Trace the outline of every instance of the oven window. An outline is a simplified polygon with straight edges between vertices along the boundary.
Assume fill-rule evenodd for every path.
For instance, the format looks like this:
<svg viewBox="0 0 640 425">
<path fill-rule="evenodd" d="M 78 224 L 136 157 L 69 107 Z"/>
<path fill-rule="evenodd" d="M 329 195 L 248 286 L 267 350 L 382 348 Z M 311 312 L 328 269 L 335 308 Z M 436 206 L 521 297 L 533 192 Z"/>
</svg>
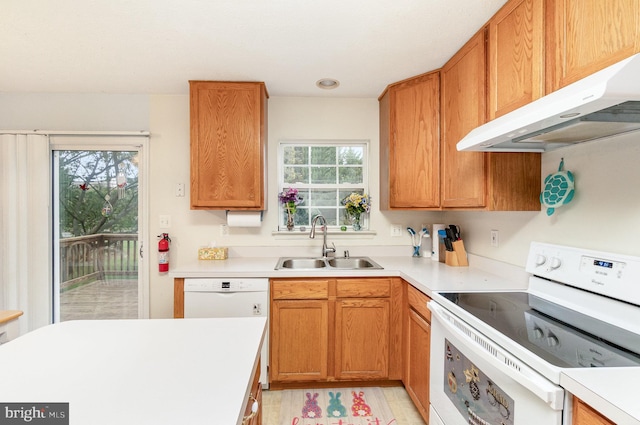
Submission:
<svg viewBox="0 0 640 425">
<path fill-rule="evenodd" d="M 470 425 L 513 425 L 515 404 L 513 400 L 487 376 L 480 370 L 449 341 L 445 338 L 444 370 L 445 374 L 443 384 L 445 393 Z"/>
</svg>

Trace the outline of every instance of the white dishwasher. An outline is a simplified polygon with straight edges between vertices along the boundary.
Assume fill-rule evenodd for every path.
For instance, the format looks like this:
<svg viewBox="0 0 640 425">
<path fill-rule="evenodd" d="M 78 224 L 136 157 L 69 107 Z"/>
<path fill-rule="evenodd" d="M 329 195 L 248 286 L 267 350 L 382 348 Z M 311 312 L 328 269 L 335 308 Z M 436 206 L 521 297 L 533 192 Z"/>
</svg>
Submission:
<svg viewBox="0 0 640 425">
<path fill-rule="evenodd" d="M 257 278 L 246 279 L 240 278 L 229 279 L 219 278 L 187 278 L 184 282 L 184 318 L 211 318 L 264 316 L 268 318 L 268 310 L 269 298 L 268 294 L 269 280 Z M 262 346 L 261 361 L 261 373 L 260 378 L 263 388 L 268 388 L 268 329 Z"/>
</svg>

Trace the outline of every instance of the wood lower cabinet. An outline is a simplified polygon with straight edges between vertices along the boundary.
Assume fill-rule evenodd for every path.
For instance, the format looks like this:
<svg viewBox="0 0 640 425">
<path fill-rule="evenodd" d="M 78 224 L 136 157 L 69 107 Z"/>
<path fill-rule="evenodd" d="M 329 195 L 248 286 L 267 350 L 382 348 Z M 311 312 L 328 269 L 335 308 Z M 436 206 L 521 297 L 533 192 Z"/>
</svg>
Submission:
<svg viewBox="0 0 640 425">
<path fill-rule="evenodd" d="M 272 379 L 276 381 L 309 381 L 326 380 L 328 376 L 328 328 L 329 324 L 328 315 L 328 300 L 280 300 L 273 303 L 271 316 L 272 318 L 271 325 L 274 330 L 271 341 L 271 366 Z"/>
<path fill-rule="evenodd" d="M 640 52 L 640 0 L 609 0 L 595 1 L 573 0 L 546 0 L 546 69 L 546 86 L 549 93 L 587 76 L 636 53 Z"/>
<path fill-rule="evenodd" d="M 190 81 L 190 98 L 191 160 L 190 164 L 191 176 L 190 183 L 191 209 L 258 210 L 265 210 L 266 171 L 267 92 L 263 82 L 236 82 Z"/>
<path fill-rule="evenodd" d="M 336 361 L 335 376 L 338 380 L 386 379 L 389 375 L 389 349 L 390 305 L 389 299 L 341 299 L 336 301 L 336 342 L 335 357 Z"/>
<path fill-rule="evenodd" d="M 270 357 L 270 380 L 275 381 L 286 382 L 309 381 L 322 381 L 328 379 L 329 333 L 329 280 L 322 279 L 287 279 L 287 280 L 271 280 Z"/>
<path fill-rule="evenodd" d="M 261 364 L 259 363 L 254 375 L 254 378 L 252 383 L 250 395 L 245 404 L 244 414 L 243 418 L 242 425 L 262 425 L 262 383 L 259 382 Z M 257 403 L 257 411 L 253 412 L 254 403 Z"/>
<path fill-rule="evenodd" d="M 578 398 L 574 396 L 573 401 L 573 425 L 615 425 L 614 422 L 606 418 L 598 412 Z"/>
<path fill-rule="evenodd" d="M 428 423 L 429 405 L 430 355 L 430 342 L 431 334 L 430 321 L 431 315 L 426 303 L 431 299 L 407 283 L 407 299 L 405 340 L 406 349 L 404 385 L 410 397 L 424 420 Z"/>
<path fill-rule="evenodd" d="M 402 280 L 395 278 L 340 278 L 336 279 L 271 279 L 271 313 L 270 336 L 271 358 L 270 376 L 272 385 L 306 382 L 389 380 L 399 381 L 402 377 Z"/>
</svg>

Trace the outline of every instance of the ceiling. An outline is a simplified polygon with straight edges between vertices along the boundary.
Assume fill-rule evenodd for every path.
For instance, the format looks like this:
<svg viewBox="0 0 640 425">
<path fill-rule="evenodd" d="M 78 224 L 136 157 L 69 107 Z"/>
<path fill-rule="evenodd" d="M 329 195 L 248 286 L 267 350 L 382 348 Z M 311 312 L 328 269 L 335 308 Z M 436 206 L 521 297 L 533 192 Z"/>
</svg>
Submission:
<svg viewBox="0 0 640 425">
<path fill-rule="evenodd" d="M 0 0 L 0 92 L 23 92 L 165 94 L 188 94 L 188 80 L 229 80 L 264 81 L 271 96 L 377 97 L 388 84 L 441 67 L 507 0 L 147 0 Z M 335 90 L 321 90 L 315 86 L 316 81 L 326 77 L 338 79 L 341 85 Z"/>
</svg>

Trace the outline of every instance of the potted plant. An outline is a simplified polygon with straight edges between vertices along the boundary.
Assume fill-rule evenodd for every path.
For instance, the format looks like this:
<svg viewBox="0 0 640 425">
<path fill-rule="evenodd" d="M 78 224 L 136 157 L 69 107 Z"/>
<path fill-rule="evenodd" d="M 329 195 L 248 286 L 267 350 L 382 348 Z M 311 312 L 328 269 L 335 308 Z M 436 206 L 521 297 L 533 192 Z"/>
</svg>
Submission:
<svg viewBox="0 0 640 425">
<path fill-rule="evenodd" d="M 297 205 L 301 203 L 303 199 L 298 195 L 298 190 L 291 187 L 279 193 L 279 200 L 283 207 L 287 215 L 286 226 L 287 226 L 287 230 L 292 231 L 294 228 L 294 216 L 297 209 Z"/>
<path fill-rule="evenodd" d="M 366 213 L 370 212 L 371 206 L 370 199 L 367 194 L 360 194 L 355 192 L 344 198 L 342 202 L 345 207 L 347 215 L 351 219 L 354 231 L 358 231 L 361 230 L 361 225 L 360 221 L 362 213 Z"/>
</svg>

